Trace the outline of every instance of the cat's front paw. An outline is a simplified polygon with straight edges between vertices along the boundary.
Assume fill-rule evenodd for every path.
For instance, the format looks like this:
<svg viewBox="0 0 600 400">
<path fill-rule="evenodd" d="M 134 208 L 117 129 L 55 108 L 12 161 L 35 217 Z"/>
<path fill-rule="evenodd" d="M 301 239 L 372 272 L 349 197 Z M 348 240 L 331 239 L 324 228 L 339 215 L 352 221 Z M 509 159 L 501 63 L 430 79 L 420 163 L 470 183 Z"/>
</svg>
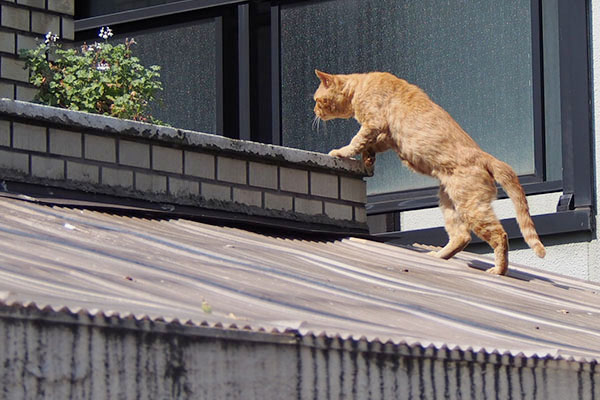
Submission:
<svg viewBox="0 0 600 400">
<path fill-rule="evenodd" d="M 329 156 L 343 158 L 344 156 L 342 152 L 338 149 L 333 149 L 335 150 L 331 150 L 328 154 Z"/>
<path fill-rule="evenodd" d="M 362 159 L 364 164 L 366 168 L 370 169 L 374 166 L 376 159 L 375 153 L 369 152 L 363 152 L 362 155 Z"/>
</svg>

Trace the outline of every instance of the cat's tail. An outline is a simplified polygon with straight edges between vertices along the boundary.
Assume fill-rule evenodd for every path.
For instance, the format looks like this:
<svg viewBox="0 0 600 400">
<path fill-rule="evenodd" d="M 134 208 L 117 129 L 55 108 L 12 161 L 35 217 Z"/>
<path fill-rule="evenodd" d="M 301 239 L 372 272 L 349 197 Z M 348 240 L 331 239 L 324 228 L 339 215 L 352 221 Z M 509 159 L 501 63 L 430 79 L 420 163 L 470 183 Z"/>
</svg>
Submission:
<svg viewBox="0 0 600 400">
<path fill-rule="evenodd" d="M 488 169 L 494 178 L 504 189 L 514 204 L 516 211 L 516 218 L 522 234 L 525 241 L 538 257 L 544 258 L 545 254 L 545 248 L 540 240 L 529 212 L 528 203 L 525 194 L 516 174 L 512 168 L 507 164 L 491 156 L 488 158 Z"/>
</svg>

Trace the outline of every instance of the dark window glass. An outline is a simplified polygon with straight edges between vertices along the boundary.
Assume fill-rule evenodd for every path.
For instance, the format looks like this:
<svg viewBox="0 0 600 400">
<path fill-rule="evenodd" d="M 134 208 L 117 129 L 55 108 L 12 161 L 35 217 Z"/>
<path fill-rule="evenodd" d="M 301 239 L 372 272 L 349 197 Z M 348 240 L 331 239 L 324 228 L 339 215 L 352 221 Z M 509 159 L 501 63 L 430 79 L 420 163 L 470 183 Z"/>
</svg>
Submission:
<svg viewBox="0 0 600 400">
<path fill-rule="evenodd" d="M 160 94 L 161 100 L 152 105 L 152 115 L 157 118 L 175 127 L 209 133 L 216 133 L 216 26 L 214 19 L 197 21 L 189 24 L 164 26 L 156 29 L 118 34 L 110 40 L 114 43 L 133 36 L 138 44 L 133 47 L 134 54 L 147 66 L 152 65 L 162 66 L 160 72 L 164 90 Z"/>
<path fill-rule="evenodd" d="M 349 73 L 375 70 L 388 71 L 422 87 L 433 100 L 445 108 L 484 149 L 510 164 L 521 175 L 534 174 L 534 123 L 532 77 L 532 44 L 530 0 L 506 2 L 494 0 L 462 1 L 423 0 L 419 1 L 379 0 L 338 0 L 321 2 L 295 3 L 281 7 L 281 67 L 282 137 L 283 145 L 324 152 L 347 143 L 360 126 L 354 121 L 331 121 L 317 131 L 311 131 L 313 102 L 312 95 L 318 84 L 313 69 L 318 68 L 330 73 Z M 384 193 L 436 185 L 433 180 L 408 171 L 391 151 L 378 157 L 375 175 L 367 181 L 369 194 Z"/>
</svg>

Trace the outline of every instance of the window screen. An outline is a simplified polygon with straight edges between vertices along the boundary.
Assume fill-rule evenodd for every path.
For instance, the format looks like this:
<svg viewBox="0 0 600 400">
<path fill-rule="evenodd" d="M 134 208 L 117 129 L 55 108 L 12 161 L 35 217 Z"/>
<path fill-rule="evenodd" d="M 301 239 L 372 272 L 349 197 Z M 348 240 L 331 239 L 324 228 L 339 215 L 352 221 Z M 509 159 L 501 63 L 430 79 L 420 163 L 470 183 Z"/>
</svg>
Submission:
<svg viewBox="0 0 600 400">
<path fill-rule="evenodd" d="M 294 4 L 281 7 L 281 82 L 282 142 L 286 146 L 324 152 L 348 143 L 360 126 L 353 120 L 331 120 L 317 131 L 312 129 L 313 111 L 312 95 L 319 83 L 313 72 L 315 68 L 334 73 L 368 72 L 373 70 L 388 71 L 422 87 L 433 100 L 445 108 L 480 145 L 483 149 L 512 165 L 519 174 L 534 174 L 534 150 L 531 29 L 530 0 L 499 1 L 495 0 L 419 0 L 337 0 Z M 435 181 L 407 170 L 392 151 L 378 156 L 375 175 L 368 180 L 368 194 L 386 193 L 436 185 Z"/>
</svg>

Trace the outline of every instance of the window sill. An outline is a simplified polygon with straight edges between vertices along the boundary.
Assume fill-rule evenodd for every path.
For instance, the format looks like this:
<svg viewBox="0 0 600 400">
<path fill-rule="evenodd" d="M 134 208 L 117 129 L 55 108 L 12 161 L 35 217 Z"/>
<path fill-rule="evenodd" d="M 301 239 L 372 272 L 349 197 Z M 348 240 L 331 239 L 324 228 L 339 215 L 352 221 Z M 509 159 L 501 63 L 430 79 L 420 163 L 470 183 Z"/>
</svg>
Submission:
<svg viewBox="0 0 600 400">
<path fill-rule="evenodd" d="M 595 225 L 594 216 L 590 208 L 581 208 L 573 210 L 532 216 L 534 222 L 539 235 L 542 236 L 580 232 L 592 232 Z M 432 228 L 408 231 L 387 232 L 372 235 L 386 242 L 397 244 L 406 244 L 421 243 L 439 246 L 445 245 L 448 239 L 447 235 L 443 227 Z M 518 239 L 522 237 L 516 221 L 513 217 L 501 221 L 508 235 L 509 239 Z M 472 243 L 481 243 L 482 240 L 473 235 Z"/>
<path fill-rule="evenodd" d="M 406 211 L 434 207 L 439 206 L 438 187 L 431 188 L 419 189 L 402 192 L 398 192 L 374 195 L 369 195 L 367 202 L 367 214 L 372 215 L 390 212 Z M 531 183 L 521 182 L 527 196 L 562 191 L 563 186 L 561 181 L 550 181 L 548 182 L 535 182 Z M 498 185 L 498 193 L 497 198 L 502 199 L 508 197 L 502 188 Z"/>
</svg>

